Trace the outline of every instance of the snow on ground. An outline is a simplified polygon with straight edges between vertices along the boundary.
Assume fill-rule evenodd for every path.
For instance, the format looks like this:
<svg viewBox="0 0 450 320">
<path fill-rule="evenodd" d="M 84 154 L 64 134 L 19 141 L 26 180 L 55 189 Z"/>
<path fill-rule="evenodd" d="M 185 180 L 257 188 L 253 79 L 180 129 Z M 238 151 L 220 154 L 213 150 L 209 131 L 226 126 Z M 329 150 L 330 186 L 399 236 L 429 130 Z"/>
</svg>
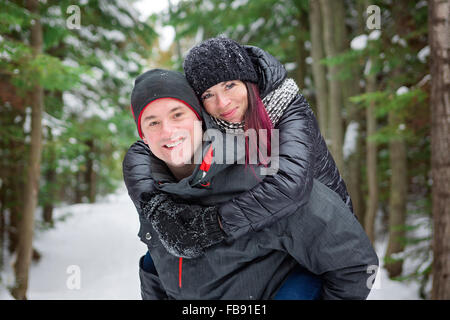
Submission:
<svg viewBox="0 0 450 320">
<path fill-rule="evenodd" d="M 65 221 L 56 222 L 56 227 L 47 231 L 35 232 L 34 246 L 42 255 L 41 260 L 31 266 L 28 299 L 140 299 L 140 286 L 138 272 L 138 262 L 141 255 L 145 254 L 147 248 L 137 237 L 139 223 L 136 210 L 125 189 L 121 189 L 118 193 L 107 197 L 94 204 L 80 204 L 62 207 L 54 211 L 55 221 L 70 213 Z M 13 274 L 9 264 L 6 273 L 6 285 L 13 285 Z M 8 299 L 12 298 L 4 286 L 0 286 L 0 299 Z M 80 274 L 79 290 L 75 277 Z"/>
<path fill-rule="evenodd" d="M 41 299 L 45 300 L 58 299 L 140 299 L 140 286 L 138 274 L 138 260 L 146 251 L 145 245 L 138 239 L 137 235 L 139 224 L 135 208 L 124 187 L 116 193 L 105 198 L 94 204 L 81 204 L 66 206 L 56 209 L 54 213 L 56 224 L 54 229 L 35 232 L 34 246 L 42 255 L 40 261 L 32 265 L 30 272 L 28 299 Z M 385 270 L 381 269 L 368 299 L 419 299 L 418 292 L 418 285 L 414 283 L 407 284 L 390 280 Z M 11 286 L 15 279 L 9 262 L 2 276 L 4 284 L 0 286 L 0 299 L 13 299 L 4 285 Z M 375 245 L 379 257 L 383 256 L 387 243 L 386 238 Z"/>
<path fill-rule="evenodd" d="M 382 210 L 378 210 L 376 217 L 375 224 L 376 241 L 374 247 L 379 259 L 380 268 L 368 298 L 368 300 L 416 300 L 421 299 L 419 295 L 419 284 L 413 281 L 403 282 L 396 281 L 389 279 L 388 273 L 384 266 L 383 258 L 387 249 L 388 243 L 388 237 L 387 230 L 383 230 L 383 216 L 384 214 Z M 409 273 L 416 262 L 414 259 L 407 258 L 404 262 L 403 267 L 403 271 L 407 270 Z M 424 236 L 430 231 L 425 228 L 420 228 L 420 234 L 416 234 L 416 236 Z M 414 221 L 415 217 L 411 217 L 414 219 L 408 218 L 407 224 L 411 225 L 416 224 Z"/>
<path fill-rule="evenodd" d="M 383 267 L 383 257 L 387 247 L 388 238 L 385 237 L 375 244 L 375 249 L 379 258 L 380 268 L 378 272 L 377 277 L 374 283 L 371 291 L 368 297 L 368 300 L 416 300 L 420 299 L 419 294 L 419 285 L 417 282 L 403 283 L 405 282 L 394 281 L 389 278 L 387 271 Z"/>
</svg>

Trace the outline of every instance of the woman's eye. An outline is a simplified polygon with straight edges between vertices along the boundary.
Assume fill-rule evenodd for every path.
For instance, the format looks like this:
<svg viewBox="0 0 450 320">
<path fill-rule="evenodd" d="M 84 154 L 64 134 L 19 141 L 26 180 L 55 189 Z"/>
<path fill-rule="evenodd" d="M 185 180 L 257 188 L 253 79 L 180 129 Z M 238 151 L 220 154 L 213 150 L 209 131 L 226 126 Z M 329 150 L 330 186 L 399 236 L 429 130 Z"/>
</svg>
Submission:
<svg viewBox="0 0 450 320">
<path fill-rule="evenodd" d="M 230 83 L 225 86 L 227 88 L 225 89 L 230 89 L 234 87 L 235 85 L 235 83 Z"/>
<path fill-rule="evenodd" d="M 153 122 L 151 122 L 147 125 L 150 127 L 155 126 L 159 123 L 155 121 Z"/>
<path fill-rule="evenodd" d="M 203 101 L 211 97 L 212 96 L 209 92 L 208 94 L 203 95 L 201 98 L 202 102 Z"/>
<path fill-rule="evenodd" d="M 181 113 L 178 113 L 174 114 L 174 117 L 177 118 L 181 117 L 183 114 L 184 113 L 179 112 Z"/>
</svg>

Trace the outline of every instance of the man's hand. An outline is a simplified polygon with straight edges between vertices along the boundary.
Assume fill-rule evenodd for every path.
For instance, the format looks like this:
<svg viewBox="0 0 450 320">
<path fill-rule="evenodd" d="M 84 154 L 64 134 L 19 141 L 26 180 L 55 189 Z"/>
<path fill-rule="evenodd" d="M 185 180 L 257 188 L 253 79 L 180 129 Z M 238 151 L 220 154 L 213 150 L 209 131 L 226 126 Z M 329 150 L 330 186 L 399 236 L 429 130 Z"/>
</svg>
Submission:
<svg viewBox="0 0 450 320">
<path fill-rule="evenodd" d="M 141 198 L 141 205 L 143 213 L 152 224 L 166 250 L 173 255 L 185 258 L 196 258 L 204 255 L 204 249 L 220 242 L 224 239 L 225 234 L 220 227 L 219 223 L 217 207 L 213 206 L 204 207 L 204 206 L 175 202 L 168 194 L 143 194 Z"/>
</svg>

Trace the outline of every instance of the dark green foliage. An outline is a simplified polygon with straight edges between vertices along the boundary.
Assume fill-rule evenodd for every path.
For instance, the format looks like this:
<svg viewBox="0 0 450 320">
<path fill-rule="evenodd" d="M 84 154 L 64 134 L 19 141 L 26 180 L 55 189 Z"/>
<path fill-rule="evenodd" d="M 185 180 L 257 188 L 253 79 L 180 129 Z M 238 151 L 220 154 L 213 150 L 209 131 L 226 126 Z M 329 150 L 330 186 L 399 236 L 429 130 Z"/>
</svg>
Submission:
<svg viewBox="0 0 450 320">
<path fill-rule="evenodd" d="M 66 0 L 58 1 L 52 0 L 40 2 L 40 16 L 32 16 L 26 8 L 26 1 L 15 1 L 5 0 L 0 2 L 0 153 L 1 157 L 0 186 L 1 217 L 10 221 L 20 217 L 21 211 L 19 207 L 22 199 L 30 137 L 30 93 L 37 84 L 44 88 L 43 143 L 39 200 L 39 206 L 52 208 L 62 202 L 66 203 L 95 201 L 95 197 L 113 192 L 122 182 L 121 163 L 126 150 L 137 138 L 134 122 L 129 107 L 129 97 L 135 77 L 143 71 L 145 61 L 149 57 L 156 34 L 151 26 L 138 20 L 138 13 L 133 9 L 132 0 L 95 0 L 76 2 Z M 33 19 L 40 19 L 43 31 L 42 53 L 34 56 L 30 44 L 30 29 Z M 66 10 L 75 3 L 80 9 L 80 29 L 70 29 L 67 24 L 68 18 L 75 13 Z M 11 226 L 5 226 L 1 236 L 4 237 Z M 5 252 L 4 243 L 0 240 L 0 252 Z"/>
<path fill-rule="evenodd" d="M 111 1 L 99 0 L 80 1 L 81 28 L 72 30 L 66 27 L 67 9 L 74 1 L 41 1 L 41 15 L 44 32 L 43 54 L 33 58 L 29 43 L 29 29 L 32 17 L 24 7 L 25 1 L 4 1 L 0 3 L 0 84 L 7 83 L 13 86 L 15 99 L 6 99 L 0 90 L 0 124 L 1 166 L 9 169 L 0 172 L 3 185 L 11 183 L 11 175 L 4 172 L 22 172 L 24 167 L 28 148 L 27 107 L 30 102 L 25 99 L 36 82 L 45 88 L 44 144 L 39 205 L 91 201 L 90 170 L 95 172 L 95 195 L 111 193 L 122 182 L 121 162 L 127 149 L 138 137 L 129 107 L 129 100 L 134 78 L 144 70 L 143 61 L 151 59 L 152 64 L 160 52 L 155 44 L 157 35 L 150 25 L 158 23 L 174 27 L 182 55 L 198 41 L 220 35 L 228 36 L 242 43 L 258 46 L 268 51 L 288 67 L 289 76 L 293 77 L 304 62 L 305 94 L 314 98 L 315 91 L 310 64 L 309 0 L 200 0 L 178 1 L 172 9 L 150 17 L 147 24 L 139 22 L 130 1 L 120 0 Z M 389 142 L 402 137 L 407 145 L 408 181 L 407 225 L 398 227 L 407 231 L 403 241 L 407 244 L 406 251 L 402 254 L 387 258 L 385 262 L 414 260 L 416 265 L 405 272 L 398 280 L 415 279 L 425 287 L 431 267 L 430 236 L 420 230 L 430 230 L 431 208 L 430 157 L 429 60 L 418 53 L 428 45 L 427 1 L 404 1 L 373 0 L 369 4 L 379 6 L 381 11 L 381 28 L 379 36 L 367 41 L 367 47 L 360 50 L 349 49 L 321 61 L 325 65 L 339 65 L 339 73 L 334 81 L 343 81 L 358 76 L 360 85 L 357 95 L 350 98 L 350 102 L 363 110 L 371 103 L 375 103 L 378 127 L 376 134 L 367 138 L 377 142 L 379 204 L 385 215 L 389 215 L 390 180 L 391 176 Z M 350 47 L 351 40 L 363 34 L 368 37 L 373 32 L 358 20 L 358 9 L 367 4 L 366 0 L 346 1 L 346 48 Z M 2 207 L 9 213 L 17 202 L 9 187 Z M 365 93 L 366 74 L 376 75 L 377 91 Z M 182 58 L 171 48 L 172 61 L 167 64 L 176 69 L 182 70 Z M 393 111 L 401 123 L 389 126 L 388 115 Z M 362 167 L 363 179 L 360 189 L 367 193 L 366 168 Z M 365 121 L 360 120 L 361 135 L 365 136 Z M 347 118 L 350 110 L 345 107 L 343 114 Z M 298 55 L 301 48 L 306 56 Z M 421 294 L 425 297 L 427 292 L 423 288 Z"/>
</svg>

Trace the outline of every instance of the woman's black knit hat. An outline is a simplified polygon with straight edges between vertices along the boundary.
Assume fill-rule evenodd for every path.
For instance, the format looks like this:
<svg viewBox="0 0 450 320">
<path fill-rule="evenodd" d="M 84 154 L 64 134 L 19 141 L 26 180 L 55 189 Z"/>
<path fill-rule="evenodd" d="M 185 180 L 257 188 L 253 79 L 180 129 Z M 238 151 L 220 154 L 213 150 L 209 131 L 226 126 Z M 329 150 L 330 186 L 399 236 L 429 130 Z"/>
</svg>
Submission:
<svg viewBox="0 0 450 320">
<path fill-rule="evenodd" d="M 186 77 L 189 83 L 199 97 L 209 88 L 223 81 L 238 80 L 258 83 L 258 77 L 250 58 L 244 48 L 234 40 L 223 37 L 218 37 L 206 40 L 195 46 L 188 52 L 183 65 Z"/>
<path fill-rule="evenodd" d="M 140 122 L 141 117 L 144 110 L 148 105 L 158 99 L 165 98 L 171 98 L 179 100 L 189 107 L 197 116 L 200 121 L 201 119 L 201 107 L 197 97 L 182 73 L 174 71 L 159 69 L 152 69 L 142 74 L 136 78 L 134 87 L 131 96 L 131 108 L 138 131 L 140 137 L 143 138 Z"/>
</svg>

